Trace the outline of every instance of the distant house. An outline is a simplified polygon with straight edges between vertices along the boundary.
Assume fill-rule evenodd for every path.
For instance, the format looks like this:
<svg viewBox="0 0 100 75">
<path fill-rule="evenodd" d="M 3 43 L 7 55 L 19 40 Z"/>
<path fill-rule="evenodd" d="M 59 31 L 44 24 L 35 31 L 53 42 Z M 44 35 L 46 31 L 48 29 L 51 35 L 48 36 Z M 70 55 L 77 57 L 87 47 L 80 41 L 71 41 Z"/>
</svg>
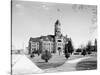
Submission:
<svg viewBox="0 0 100 75">
<path fill-rule="evenodd" d="M 23 54 L 24 53 L 23 49 L 18 49 L 20 50 L 11 50 L 11 53 L 14 54 Z"/>
</svg>

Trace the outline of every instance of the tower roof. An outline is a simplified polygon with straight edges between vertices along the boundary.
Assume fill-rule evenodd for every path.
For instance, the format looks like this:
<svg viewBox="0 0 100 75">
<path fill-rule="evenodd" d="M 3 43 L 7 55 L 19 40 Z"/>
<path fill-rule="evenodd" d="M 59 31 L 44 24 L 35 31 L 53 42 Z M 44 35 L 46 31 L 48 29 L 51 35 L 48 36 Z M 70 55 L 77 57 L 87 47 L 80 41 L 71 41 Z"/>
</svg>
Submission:
<svg viewBox="0 0 100 75">
<path fill-rule="evenodd" d="M 55 23 L 56 25 L 60 24 L 59 20 L 57 18 L 57 21 Z"/>
</svg>

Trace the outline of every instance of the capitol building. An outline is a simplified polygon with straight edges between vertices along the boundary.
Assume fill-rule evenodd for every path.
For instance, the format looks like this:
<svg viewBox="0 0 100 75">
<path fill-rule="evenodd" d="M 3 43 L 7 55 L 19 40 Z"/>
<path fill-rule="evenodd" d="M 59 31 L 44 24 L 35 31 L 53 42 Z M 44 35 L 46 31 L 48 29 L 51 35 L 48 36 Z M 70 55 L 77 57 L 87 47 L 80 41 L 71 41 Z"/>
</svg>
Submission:
<svg viewBox="0 0 100 75">
<path fill-rule="evenodd" d="M 61 32 L 61 24 L 59 20 L 56 20 L 55 24 L 54 25 L 54 35 L 50 35 L 37 37 L 36 38 L 30 37 L 29 42 L 29 47 L 28 45 L 29 49 L 29 52 L 28 53 L 30 54 L 35 51 L 40 51 L 41 52 L 45 50 L 47 50 L 51 52 L 51 53 L 55 53 L 59 51 L 62 53 L 63 53 L 65 46 L 65 45 L 68 41 L 69 40 L 71 39 L 66 36 L 68 35 L 64 36 L 63 35 Z"/>
</svg>

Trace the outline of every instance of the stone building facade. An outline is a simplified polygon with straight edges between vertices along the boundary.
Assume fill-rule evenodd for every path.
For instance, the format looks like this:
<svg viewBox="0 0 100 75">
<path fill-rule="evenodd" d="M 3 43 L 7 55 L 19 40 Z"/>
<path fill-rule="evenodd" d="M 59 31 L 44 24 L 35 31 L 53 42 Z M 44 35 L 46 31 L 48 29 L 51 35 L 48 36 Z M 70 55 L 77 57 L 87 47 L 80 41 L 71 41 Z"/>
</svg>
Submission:
<svg viewBox="0 0 100 75">
<path fill-rule="evenodd" d="M 29 41 L 29 54 L 35 51 L 40 50 L 41 46 L 40 37 L 34 38 L 31 37 Z"/>
<path fill-rule="evenodd" d="M 51 52 L 55 52 L 53 53 L 58 52 L 60 51 L 62 53 L 63 53 L 65 45 L 65 43 L 66 43 L 68 38 L 66 37 L 68 36 L 63 36 L 61 32 L 61 24 L 58 19 L 55 23 L 54 28 L 54 35 L 41 36 L 36 38 L 32 38 L 32 36 L 29 41 L 29 53 L 32 53 L 32 51 L 37 50 L 41 51 L 41 52 L 45 50 L 47 50 Z"/>
</svg>

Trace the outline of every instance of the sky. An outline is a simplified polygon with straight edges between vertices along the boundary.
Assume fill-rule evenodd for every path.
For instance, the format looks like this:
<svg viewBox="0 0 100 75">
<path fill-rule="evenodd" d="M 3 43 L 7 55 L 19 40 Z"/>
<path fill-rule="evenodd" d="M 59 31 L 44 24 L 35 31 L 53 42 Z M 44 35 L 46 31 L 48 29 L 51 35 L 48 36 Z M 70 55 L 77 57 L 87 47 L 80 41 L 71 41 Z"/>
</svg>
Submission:
<svg viewBox="0 0 100 75">
<path fill-rule="evenodd" d="M 93 5 L 86 5 L 68 4 L 52 3 L 40 2 L 28 1 L 12 0 L 12 47 L 15 49 L 20 49 L 24 48 L 28 46 L 28 42 L 31 36 L 32 37 L 38 37 L 42 35 L 54 35 L 54 24 L 58 18 L 61 24 L 61 32 L 64 36 L 67 35 L 69 37 L 71 37 L 73 44 L 74 48 L 77 48 L 81 46 L 82 45 L 86 45 L 89 40 L 94 41 L 95 38 L 97 38 L 97 7 Z"/>
</svg>

